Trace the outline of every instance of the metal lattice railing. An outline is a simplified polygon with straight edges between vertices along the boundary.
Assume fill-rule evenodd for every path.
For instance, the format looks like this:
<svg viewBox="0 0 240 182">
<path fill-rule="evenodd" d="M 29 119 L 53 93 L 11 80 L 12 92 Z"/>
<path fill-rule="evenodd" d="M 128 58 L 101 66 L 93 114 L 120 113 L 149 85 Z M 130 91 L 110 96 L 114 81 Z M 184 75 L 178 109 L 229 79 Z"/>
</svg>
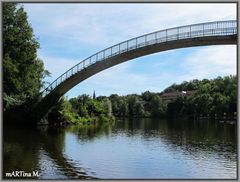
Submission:
<svg viewBox="0 0 240 182">
<path fill-rule="evenodd" d="M 102 61 L 109 58 L 126 52 L 131 50 L 138 49 L 143 47 L 166 42 L 184 39 L 212 36 L 219 36 L 232 35 L 237 34 L 237 20 L 230 20 L 228 21 L 220 21 L 204 23 L 189 25 L 183 26 L 162 30 L 147 34 L 137 37 L 131 39 L 112 46 L 100 51 L 85 59 L 65 72 L 61 75 L 55 80 L 46 88 L 41 92 L 42 96 L 45 96 L 52 91 L 52 90 L 75 74 L 87 67 L 96 63 L 97 62 Z"/>
</svg>

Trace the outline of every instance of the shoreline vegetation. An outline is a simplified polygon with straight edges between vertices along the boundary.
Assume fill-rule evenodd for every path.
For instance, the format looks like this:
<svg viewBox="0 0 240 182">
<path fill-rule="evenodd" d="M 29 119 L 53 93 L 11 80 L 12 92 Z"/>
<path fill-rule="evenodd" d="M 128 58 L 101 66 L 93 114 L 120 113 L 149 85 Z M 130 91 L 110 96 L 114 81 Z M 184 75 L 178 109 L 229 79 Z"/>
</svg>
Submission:
<svg viewBox="0 0 240 182">
<path fill-rule="evenodd" d="M 92 96 L 86 95 L 81 95 L 75 98 L 68 99 L 63 97 L 57 104 L 43 121 L 42 124 L 62 125 L 74 124 L 83 125 L 95 125 L 114 122 L 115 118 L 167 118 L 188 117 L 196 119 L 211 118 L 225 120 L 236 120 L 237 114 L 237 78 L 235 74 L 230 76 L 220 77 L 210 80 L 206 79 L 198 80 L 197 79 L 179 84 L 174 84 L 159 93 L 155 93 L 147 91 L 140 95 L 136 94 L 132 94 L 124 96 L 113 94 L 108 97 L 104 96 L 100 96 L 96 97 L 95 92 Z M 17 3 L 5 2 L 3 5 L 3 102 L 3 116 L 5 124 L 15 120 L 15 124 L 23 124 L 27 119 L 32 107 L 39 99 L 40 92 L 45 85 L 44 78 L 50 74 L 44 67 L 43 61 L 37 57 L 37 51 L 40 46 L 33 32 L 33 30 L 28 20 L 27 14 L 24 10 L 23 6 Z"/>
<path fill-rule="evenodd" d="M 210 80 L 206 79 L 200 80 L 196 79 L 188 82 L 185 81 L 180 84 L 174 84 L 159 93 L 155 93 L 147 91 L 140 95 L 136 94 L 132 94 L 124 96 L 120 96 L 116 94 L 113 94 L 108 97 L 106 96 L 98 96 L 97 98 L 94 92 L 92 97 L 88 95 L 81 95 L 72 99 L 63 98 L 59 101 L 58 105 L 48 114 L 48 120 L 53 123 L 55 122 L 68 124 L 93 125 L 97 123 L 111 122 L 115 120 L 115 118 L 153 118 L 172 119 L 181 118 L 199 120 L 218 120 L 221 122 L 234 123 L 237 119 L 237 76 L 227 76 L 225 77 L 219 77 Z"/>
</svg>

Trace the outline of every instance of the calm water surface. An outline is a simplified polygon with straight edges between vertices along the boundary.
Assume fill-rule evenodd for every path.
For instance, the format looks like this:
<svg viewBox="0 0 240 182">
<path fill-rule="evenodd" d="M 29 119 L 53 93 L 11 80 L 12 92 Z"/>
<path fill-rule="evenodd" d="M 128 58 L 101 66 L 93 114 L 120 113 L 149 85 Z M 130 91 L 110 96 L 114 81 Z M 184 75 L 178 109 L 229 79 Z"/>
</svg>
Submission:
<svg viewBox="0 0 240 182">
<path fill-rule="evenodd" d="M 146 119 L 140 119 L 136 120 L 117 120 L 112 126 L 105 126 L 88 128 L 70 127 L 63 129 L 58 129 L 42 128 L 38 130 L 23 129 L 10 127 L 4 127 L 3 152 L 3 176 L 8 172 L 19 170 L 30 172 L 38 170 L 40 174 L 39 179 L 73 179 L 77 178 L 128 179 L 196 179 L 236 179 L 237 171 L 237 128 L 235 124 L 231 125 L 222 123 L 206 121 L 173 121 Z"/>
</svg>

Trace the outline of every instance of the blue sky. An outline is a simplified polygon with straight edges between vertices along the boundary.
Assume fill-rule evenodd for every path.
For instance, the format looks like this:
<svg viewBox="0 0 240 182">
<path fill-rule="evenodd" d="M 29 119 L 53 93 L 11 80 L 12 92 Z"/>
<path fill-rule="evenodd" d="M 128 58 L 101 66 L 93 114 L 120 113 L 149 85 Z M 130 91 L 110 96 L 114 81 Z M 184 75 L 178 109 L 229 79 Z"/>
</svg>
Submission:
<svg viewBox="0 0 240 182">
<path fill-rule="evenodd" d="M 27 13 L 35 35 L 37 37 L 41 47 L 38 51 L 38 57 L 44 61 L 45 68 L 51 72 L 52 76 L 46 80 L 50 82 L 74 65 L 91 55 L 107 47 L 131 38 L 155 31 L 167 28 L 196 23 L 224 20 L 236 19 L 236 3 L 180 3 L 132 4 L 128 3 L 124 4 L 106 4 L 97 3 L 93 4 L 81 3 L 55 4 L 57 3 L 23 3 L 24 7 Z M 213 78 L 232 74 L 236 74 L 236 45 L 223 45 L 221 46 L 207 46 L 178 49 L 154 54 L 135 59 L 108 69 L 97 74 L 77 85 L 66 94 L 69 98 L 84 94 L 92 95 L 94 90 L 97 96 L 102 95 L 109 95 L 113 93 L 124 95 L 134 93 L 141 93 L 147 90 L 154 92 L 159 92 L 174 83 L 178 83 L 194 79 Z"/>
</svg>

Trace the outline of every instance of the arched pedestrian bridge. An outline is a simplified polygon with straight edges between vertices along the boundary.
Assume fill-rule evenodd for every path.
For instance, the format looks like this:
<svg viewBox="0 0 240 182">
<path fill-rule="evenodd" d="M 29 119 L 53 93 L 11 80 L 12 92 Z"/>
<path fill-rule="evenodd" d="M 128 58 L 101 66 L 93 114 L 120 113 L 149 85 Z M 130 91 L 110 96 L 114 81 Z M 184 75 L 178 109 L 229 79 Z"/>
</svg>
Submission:
<svg viewBox="0 0 240 182">
<path fill-rule="evenodd" d="M 48 112 L 58 101 L 64 94 L 79 83 L 95 74 L 108 68 L 135 58 L 147 55 L 154 53 L 173 49 L 197 46 L 216 45 L 233 44 L 237 44 L 237 20 L 230 20 L 228 21 L 221 21 L 202 23 L 177 27 L 158 31 L 137 37 L 131 39 L 112 46 L 105 49 L 92 55 L 66 71 L 50 84 L 42 93 L 42 98 L 36 106 L 33 113 L 37 118 L 41 118 L 48 113 Z"/>
</svg>

